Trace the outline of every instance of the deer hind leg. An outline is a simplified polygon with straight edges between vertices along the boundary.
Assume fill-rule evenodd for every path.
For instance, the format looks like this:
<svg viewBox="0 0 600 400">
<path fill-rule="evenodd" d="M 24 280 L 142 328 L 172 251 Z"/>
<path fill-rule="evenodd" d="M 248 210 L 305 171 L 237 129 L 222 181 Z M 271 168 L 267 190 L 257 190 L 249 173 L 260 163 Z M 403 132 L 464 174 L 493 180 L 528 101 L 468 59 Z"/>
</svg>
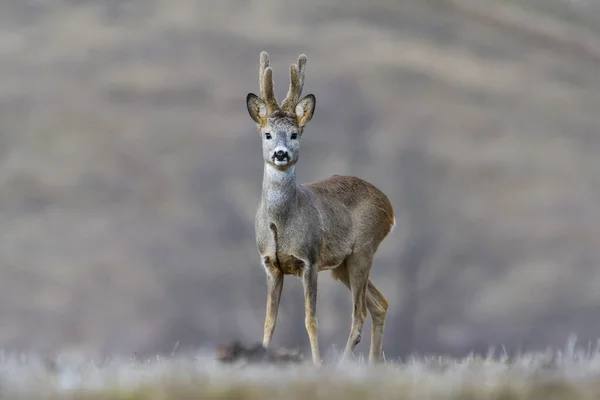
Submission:
<svg viewBox="0 0 600 400">
<path fill-rule="evenodd" d="M 386 299 L 370 280 L 368 279 L 366 295 L 366 305 L 371 315 L 372 321 L 371 342 L 370 346 L 369 363 L 373 364 L 380 361 L 382 351 L 383 335 L 384 326 L 388 303 Z M 347 288 L 351 290 L 349 273 L 345 262 L 332 271 L 333 278 L 342 282 Z"/>
<path fill-rule="evenodd" d="M 353 254 L 347 258 L 345 262 L 346 270 L 346 276 L 340 278 L 352 292 L 352 300 L 353 306 L 351 331 L 344 352 L 344 358 L 349 358 L 352 354 L 356 346 L 361 341 L 362 330 L 365 319 L 367 315 L 367 287 L 372 260 L 372 256 L 368 254 Z"/>
<path fill-rule="evenodd" d="M 383 294 L 382 294 L 369 279 L 367 287 L 367 306 L 371 315 L 372 321 L 371 342 L 370 347 L 369 362 L 370 364 L 379 363 L 381 358 L 384 332 L 384 327 L 388 303 Z"/>
</svg>

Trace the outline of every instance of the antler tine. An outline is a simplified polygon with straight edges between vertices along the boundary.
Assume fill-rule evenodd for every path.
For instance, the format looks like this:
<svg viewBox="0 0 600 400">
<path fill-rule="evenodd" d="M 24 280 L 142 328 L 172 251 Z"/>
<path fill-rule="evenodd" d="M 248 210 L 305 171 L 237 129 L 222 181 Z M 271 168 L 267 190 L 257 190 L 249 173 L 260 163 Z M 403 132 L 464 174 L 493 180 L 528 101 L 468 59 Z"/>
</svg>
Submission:
<svg viewBox="0 0 600 400">
<path fill-rule="evenodd" d="M 305 69 L 307 61 L 307 58 L 305 54 L 301 54 L 299 57 L 298 61 L 299 75 L 299 81 L 298 98 L 299 98 L 302 92 L 305 79 Z"/>
<path fill-rule="evenodd" d="M 264 74 L 264 87 L 265 96 L 263 99 L 267 106 L 268 113 L 269 115 L 276 111 L 281 110 L 276 99 L 274 89 L 272 74 L 272 67 L 266 67 Z"/>
<path fill-rule="evenodd" d="M 290 65 L 290 86 L 286 97 L 282 103 L 282 110 L 287 111 L 293 111 L 296 104 L 299 100 L 302 92 L 304 81 L 304 72 L 307 59 L 305 55 L 301 54 L 298 60 L 298 65 L 294 64 Z"/>
<path fill-rule="evenodd" d="M 264 51 L 260 53 L 260 58 L 259 79 L 260 97 L 264 100 L 266 96 L 264 95 L 266 94 L 264 88 L 264 74 L 265 70 L 270 64 L 268 53 Z"/>
<path fill-rule="evenodd" d="M 267 107 L 268 115 L 275 111 L 279 110 L 279 106 L 276 99 L 275 95 L 273 82 L 272 75 L 272 69 L 270 65 L 269 57 L 267 52 L 263 51 L 260 55 L 259 81 L 260 91 L 260 95 L 263 101 L 266 103 Z"/>
</svg>

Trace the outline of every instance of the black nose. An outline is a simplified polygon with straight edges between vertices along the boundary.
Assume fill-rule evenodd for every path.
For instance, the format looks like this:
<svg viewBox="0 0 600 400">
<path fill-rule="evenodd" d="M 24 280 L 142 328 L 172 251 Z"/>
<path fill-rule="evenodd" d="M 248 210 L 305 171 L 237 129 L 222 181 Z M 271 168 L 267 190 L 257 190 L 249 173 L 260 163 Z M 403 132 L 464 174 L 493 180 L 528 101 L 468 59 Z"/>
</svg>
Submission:
<svg viewBox="0 0 600 400">
<path fill-rule="evenodd" d="M 274 153 L 274 158 L 278 161 L 283 161 L 287 159 L 288 158 L 288 154 L 286 151 L 280 150 Z"/>
</svg>

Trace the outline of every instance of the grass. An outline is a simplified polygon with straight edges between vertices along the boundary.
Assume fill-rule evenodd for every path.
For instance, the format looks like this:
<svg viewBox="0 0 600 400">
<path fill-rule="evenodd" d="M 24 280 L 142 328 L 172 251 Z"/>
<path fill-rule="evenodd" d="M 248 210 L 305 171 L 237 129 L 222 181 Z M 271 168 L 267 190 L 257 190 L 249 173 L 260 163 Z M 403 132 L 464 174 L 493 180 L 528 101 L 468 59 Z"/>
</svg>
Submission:
<svg viewBox="0 0 600 400">
<path fill-rule="evenodd" d="M 456 359 L 445 357 L 416 357 L 403 361 L 389 361 L 377 367 L 370 367 L 362 362 L 341 363 L 327 362 L 318 369 L 308 364 L 284 367 L 269 365 L 225 365 L 217 363 L 209 352 L 139 361 L 130 359 L 113 359 L 100 362 L 82 358 L 63 356 L 48 360 L 33 356 L 3 354 L 0 363 L 0 391 L 2 398 L 53 399 L 124 399 L 132 400 L 187 399 L 266 399 L 273 398 L 312 399 L 459 399 L 538 400 L 567 399 L 571 400 L 600 398 L 600 348 L 577 349 L 571 342 L 565 349 L 512 356 L 491 353 L 485 357 L 472 355 L 464 358 Z"/>
</svg>

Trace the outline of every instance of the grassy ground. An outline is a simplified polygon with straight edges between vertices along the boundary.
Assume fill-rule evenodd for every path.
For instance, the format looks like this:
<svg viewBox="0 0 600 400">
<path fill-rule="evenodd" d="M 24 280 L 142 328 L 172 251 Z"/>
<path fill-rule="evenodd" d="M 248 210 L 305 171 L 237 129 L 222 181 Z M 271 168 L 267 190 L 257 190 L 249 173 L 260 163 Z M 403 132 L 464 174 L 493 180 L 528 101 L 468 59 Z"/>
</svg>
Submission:
<svg viewBox="0 0 600 400">
<path fill-rule="evenodd" d="M 424 357 L 401 361 L 389 361 L 379 367 L 369 367 L 361 361 L 343 364 L 327 362 L 319 368 L 308 365 L 282 367 L 270 365 L 222 365 L 215 362 L 209 353 L 161 358 L 145 361 L 122 359 L 99 362 L 67 356 L 45 361 L 37 357 L 4 355 L 0 364 L 2 398 L 103 399 L 198 399 L 211 398 L 256 399 L 268 398 L 327 399 L 339 398 L 350 399 L 368 398 L 395 399 L 570 399 L 592 399 L 600 397 L 600 350 L 589 348 L 578 350 L 570 343 L 564 350 L 510 356 L 499 354 L 484 357 L 474 356 L 458 359 L 439 357 Z"/>
</svg>

